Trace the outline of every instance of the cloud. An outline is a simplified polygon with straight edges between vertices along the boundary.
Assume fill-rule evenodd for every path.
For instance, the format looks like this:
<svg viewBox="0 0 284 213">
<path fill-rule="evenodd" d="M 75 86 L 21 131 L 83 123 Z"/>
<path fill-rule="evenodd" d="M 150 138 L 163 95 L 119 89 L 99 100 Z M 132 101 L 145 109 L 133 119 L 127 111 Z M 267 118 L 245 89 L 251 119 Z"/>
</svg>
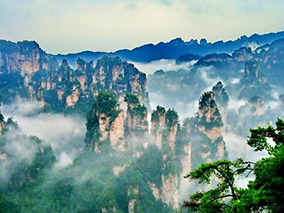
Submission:
<svg viewBox="0 0 284 213">
<path fill-rule="evenodd" d="M 235 160 L 238 158 L 242 158 L 246 161 L 252 162 L 256 162 L 261 159 L 269 156 L 267 152 L 265 151 L 254 151 L 254 149 L 247 144 L 247 138 L 243 137 L 240 136 L 230 132 L 226 132 L 222 135 L 224 136 L 224 140 L 226 144 L 226 148 L 229 154 L 229 159 L 231 160 Z M 245 176 L 249 173 L 247 172 L 246 171 L 245 175 L 239 176 L 236 180 L 236 186 L 242 188 L 247 188 L 249 181 L 254 180 L 254 174 L 252 173 L 247 177 Z"/>
<path fill-rule="evenodd" d="M 150 73 L 154 70 L 161 69 L 167 70 L 168 72 L 161 76 L 157 75 L 148 75 L 148 88 L 151 108 L 155 109 L 158 104 L 167 108 L 174 108 L 178 112 L 181 121 L 188 117 L 192 117 L 198 110 L 198 100 L 204 92 L 211 91 L 213 86 L 220 80 L 224 83 L 225 82 L 218 77 L 211 77 L 216 76 L 214 73 L 213 67 L 201 67 L 196 70 L 191 67 L 195 62 L 195 61 L 178 65 L 174 64 L 174 60 L 159 60 L 161 61 L 156 61 L 144 66 L 144 69 L 139 65 L 134 64 L 143 71 Z"/>
<path fill-rule="evenodd" d="M 203 67 L 198 69 L 198 74 L 201 78 L 207 85 L 207 87 L 203 89 L 202 93 L 206 92 L 211 91 L 213 86 L 219 81 L 221 80 L 219 76 L 218 75 L 217 77 L 215 73 L 213 78 L 212 76 L 214 67 L 213 69 L 212 65 L 207 67 Z M 225 84 L 224 80 L 223 82 L 222 80 L 223 84 Z"/>
<path fill-rule="evenodd" d="M 243 137 L 240 136 L 230 132 L 225 132 L 224 135 L 224 140 L 226 143 L 226 147 L 229 154 L 229 158 L 230 160 L 234 160 L 237 158 L 243 158 L 248 161 L 251 161 L 255 162 L 261 159 L 261 158 L 266 157 L 268 156 L 267 152 L 264 151 L 260 152 L 255 152 L 254 149 L 249 146 L 246 141 L 247 141 L 247 138 Z"/>
<path fill-rule="evenodd" d="M 35 110 L 39 110 L 40 102 L 33 101 L 31 102 L 20 100 L 8 106 L 4 105 L 2 108 L 2 112 L 6 118 L 7 117 L 12 116 L 18 123 L 23 132 L 28 135 L 35 135 L 41 139 L 45 140 L 46 142 L 50 143 L 55 153 L 59 156 L 61 155 L 63 151 L 68 153 L 79 152 L 84 146 L 83 142 L 85 133 L 85 119 L 81 117 L 77 116 L 68 117 L 61 114 L 48 114 L 44 113 L 40 114 L 31 114 Z"/>
<path fill-rule="evenodd" d="M 31 163 L 34 157 L 37 150 L 37 147 L 34 141 L 33 141 L 28 137 L 24 136 L 20 130 L 11 130 L 5 134 L 5 139 L 2 135 L 1 141 L 0 162 L 0 188 L 5 186 L 7 182 L 11 177 L 11 175 L 21 167 Z"/>
<path fill-rule="evenodd" d="M 174 108 L 178 113 L 180 121 L 182 122 L 185 118 L 194 116 L 194 115 L 198 110 L 198 100 L 193 101 L 189 102 L 185 102 L 179 101 L 170 102 L 164 95 L 165 94 L 155 93 L 153 92 L 149 94 L 150 99 L 150 103 L 151 109 L 156 109 L 156 106 L 160 105 L 166 108 Z M 170 96 L 169 99 L 171 99 Z"/>
<path fill-rule="evenodd" d="M 56 164 L 55 163 L 55 168 L 60 169 L 61 169 L 68 166 L 69 165 L 73 163 L 73 159 L 75 158 L 70 157 L 66 152 L 62 152 L 60 155 L 58 160 Z"/>
<path fill-rule="evenodd" d="M 230 84 L 236 84 L 240 83 L 240 79 L 236 78 L 232 78 Z"/>
<path fill-rule="evenodd" d="M 35 153 L 36 149 L 33 142 L 28 138 L 26 137 L 22 137 L 22 132 L 18 130 L 12 130 L 5 135 L 7 139 L 6 140 L 10 142 L 7 142 L 4 148 L 4 152 L 17 158 L 17 160 L 22 161 L 26 161 L 31 162 Z"/>
<path fill-rule="evenodd" d="M 230 97 L 228 104 L 228 109 L 233 109 L 238 110 L 240 107 L 245 105 L 246 103 L 246 101 L 242 100 L 240 100 Z"/>
<path fill-rule="evenodd" d="M 134 64 L 137 69 L 147 74 L 152 74 L 156 71 L 158 70 L 162 70 L 166 72 L 169 71 L 186 70 L 190 70 L 190 68 L 197 62 L 193 60 L 193 61 L 190 62 L 178 64 L 176 64 L 175 60 L 171 60 L 163 59 L 161 60 L 153 61 L 149 63 L 143 63 L 130 61 L 130 63 Z"/>
<path fill-rule="evenodd" d="M 25 116 L 27 116 L 37 114 L 42 111 L 42 107 L 43 103 L 35 100 L 17 99 L 19 100 L 17 100 L 8 106 L 3 106 L 4 110 L 4 111 L 15 114 L 19 114 Z"/>
<path fill-rule="evenodd" d="M 251 48 L 252 51 L 254 51 L 260 46 L 258 45 L 254 42 L 252 42 L 247 45 L 250 49 Z"/>
<path fill-rule="evenodd" d="M 69 117 L 62 114 L 52 114 L 40 113 L 42 110 L 42 103 L 36 101 L 18 100 L 10 105 L 2 105 L 2 112 L 5 118 L 12 116 L 17 123 L 19 124 L 20 130 L 15 131 L 11 131 L 5 134 L 6 139 L 8 142 L 4 148 L 0 148 L 5 152 L 0 154 L 0 165 L 1 169 L 0 174 L 1 183 L 5 184 L 13 173 L 20 166 L 24 163 L 30 164 L 33 159 L 37 149 L 35 142 L 22 135 L 34 135 L 44 141 L 44 143 L 50 144 L 55 154 L 57 159 L 52 172 L 58 173 L 57 172 L 71 164 L 76 157 L 80 154 L 84 147 L 85 127 L 85 119 L 79 116 L 75 116 Z M 9 157 L 7 159 L 7 154 L 4 153 L 8 153 Z"/>
<path fill-rule="evenodd" d="M 181 0 L 174 1 L 168 0 L 139 0 L 135 1 L 123 0 L 93 1 L 89 0 L 77 1 L 34 0 L 28 1 L 0 0 L 0 16 L 1 38 L 17 41 L 26 39 L 38 41 L 46 51 L 53 53 L 59 53 L 76 52 L 88 49 L 93 50 L 106 50 L 111 51 L 124 48 L 132 48 L 147 43 L 156 43 L 160 41 L 167 41 L 176 37 L 182 37 L 186 40 L 205 37 L 209 40 L 234 39 L 243 34 L 264 33 L 271 31 L 278 31 L 283 29 L 281 17 L 284 8 L 282 0 L 268 1 L 260 0 L 244 1 L 234 0 L 230 1 L 224 0 L 189 1 Z"/>
</svg>

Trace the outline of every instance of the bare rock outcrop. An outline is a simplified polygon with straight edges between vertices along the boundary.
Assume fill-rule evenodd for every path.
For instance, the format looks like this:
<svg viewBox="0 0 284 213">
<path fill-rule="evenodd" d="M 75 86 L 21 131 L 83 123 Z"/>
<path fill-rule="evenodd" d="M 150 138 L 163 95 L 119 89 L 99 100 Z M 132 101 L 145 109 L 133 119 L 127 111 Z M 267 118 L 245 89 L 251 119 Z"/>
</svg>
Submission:
<svg viewBox="0 0 284 213">
<path fill-rule="evenodd" d="M 113 91 L 123 108 L 124 104 L 124 96 L 127 94 L 134 94 L 138 97 L 139 101 L 149 108 L 149 98 L 146 89 L 147 81 L 146 74 L 141 72 L 131 64 L 124 61 L 117 57 L 113 57 L 106 55 L 97 61 L 96 65 L 91 61 L 86 61 L 78 57 L 76 68 L 72 68 L 68 63 L 66 59 L 63 59 L 59 66 L 57 60 L 52 56 L 43 51 L 36 42 L 25 41 L 16 43 L 1 40 L 0 43 L 0 74 L 4 78 L 11 79 L 12 74 L 14 79 L 13 87 L 9 88 L 10 94 L 3 94 L 3 103 L 12 102 L 16 97 L 34 99 L 46 102 L 47 109 L 59 112 L 66 112 L 70 113 L 75 111 L 83 113 L 91 109 L 93 101 L 100 90 L 109 90 Z M 0 88 L 0 92 L 4 93 L 1 89 L 7 90 L 7 88 Z"/>
<path fill-rule="evenodd" d="M 124 139 L 124 112 L 119 109 L 119 105 L 116 98 L 114 94 L 110 92 L 101 91 L 96 98 L 92 111 L 89 114 L 87 120 L 87 129 L 85 141 L 88 148 L 98 153 L 102 151 L 106 151 L 110 148 L 117 151 L 125 151 L 126 147 Z"/>
<path fill-rule="evenodd" d="M 196 117 L 191 119 L 190 135 L 191 145 L 191 163 L 192 169 L 196 168 L 201 162 L 210 162 L 216 160 L 225 158 L 227 153 L 224 140 L 222 135 L 223 131 L 223 126 L 222 117 L 217 105 L 216 100 L 216 96 L 214 92 L 210 91 L 203 94 L 199 100 L 199 107 L 198 112 Z"/>
<path fill-rule="evenodd" d="M 148 128 L 147 113 L 147 109 L 144 104 L 141 103 L 137 95 L 127 94 L 125 97 L 125 101 L 127 104 L 127 112 L 125 128 L 126 130 L 126 136 L 130 142 L 131 141 L 130 147 L 132 147 L 137 144 L 141 144 L 142 143 L 144 147 L 148 147 Z"/>
<path fill-rule="evenodd" d="M 9 72 L 7 73 L 15 72 L 19 72 L 22 76 L 34 74 L 40 70 L 46 70 L 58 67 L 56 59 L 50 56 L 43 51 L 35 41 L 24 41 L 15 43 L 8 41 L 0 40 L 0 72 Z"/>
<path fill-rule="evenodd" d="M 179 119 L 178 115 L 175 110 L 169 108 L 166 112 L 165 107 L 157 106 L 156 110 L 153 110 L 151 117 L 151 132 L 159 149 L 162 149 L 164 145 L 165 146 L 169 146 L 174 153 L 175 151 L 176 141 L 178 128 L 179 126 Z"/>
</svg>

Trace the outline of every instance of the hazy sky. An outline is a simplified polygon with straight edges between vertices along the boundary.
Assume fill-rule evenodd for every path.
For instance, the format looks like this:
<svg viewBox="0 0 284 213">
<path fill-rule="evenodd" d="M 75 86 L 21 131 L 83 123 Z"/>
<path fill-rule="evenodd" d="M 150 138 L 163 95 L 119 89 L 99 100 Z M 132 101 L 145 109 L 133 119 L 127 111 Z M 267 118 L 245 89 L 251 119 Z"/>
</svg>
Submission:
<svg viewBox="0 0 284 213">
<path fill-rule="evenodd" d="M 206 37 L 209 41 L 234 39 L 244 34 L 275 32 L 284 30 L 284 0 L 0 0 L 0 38 L 14 41 L 23 40 L 36 40 L 45 51 L 52 53 L 58 53 L 75 52 L 83 50 L 93 50 L 112 51 L 123 48 L 130 48 L 151 42 L 168 41 L 179 36 L 185 40 Z"/>
</svg>

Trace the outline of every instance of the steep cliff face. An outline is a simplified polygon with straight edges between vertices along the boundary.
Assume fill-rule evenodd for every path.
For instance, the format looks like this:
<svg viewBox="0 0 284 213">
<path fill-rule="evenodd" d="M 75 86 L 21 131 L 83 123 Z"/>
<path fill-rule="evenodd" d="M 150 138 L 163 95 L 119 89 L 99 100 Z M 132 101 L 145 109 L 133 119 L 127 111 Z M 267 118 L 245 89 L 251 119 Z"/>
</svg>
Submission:
<svg viewBox="0 0 284 213">
<path fill-rule="evenodd" d="M 128 93 L 137 95 L 140 102 L 145 104 L 149 104 L 148 95 L 146 91 L 147 80 L 145 74 L 140 72 L 135 68 L 133 64 L 130 64 L 126 62 L 121 61 L 118 57 L 113 58 L 109 56 L 104 56 L 98 60 L 94 71 L 93 80 L 93 84 L 92 86 L 93 90 L 113 90 L 116 94 L 119 100 L 124 100 L 120 98 L 122 96 L 124 99 L 124 95 Z"/>
<path fill-rule="evenodd" d="M 228 105 L 229 99 L 229 97 L 221 81 L 220 81 L 215 85 L 213 86 L 212 91 L 214 92 L 216 101 L 217 104 L 223 119 L 224 124 L 226 122 L 227 112 Z"/>
<path fill-rule="evenodd" d="M 269 45 L 266 45 L 262 47 L 259 47 L 256 51 L 260 53 L 257 55 L 256 59 L 259 63 L 261 67 L 262 73 L 266 76 L 267 80 L 273 84 L 280 85 L 282 85 L 283 81 L 283 77 L 282 72 L 283 74 L 284 58 L 284 40 L 283 38 L 273 42 Z"/>
<path fill-rule="evenodd" d="M 6 104 L 11 103 L 16 97 L 34 99 L 45 102 L 45 108 L 52 111 L 69 113 L 76 112 L 87 113 L 91 108 L 95 97 L 100 90 L 112 90 L 120 102 L 122 108 L 126 111 L 124 100 L 124 96 L 129 93 L 138 96 L 139 101 L 149 108 L 149 99 L 146 90 L 147 80 L 145 74 L 139 71 L 131 64 L 121 60 L 117 57 L 104 56 L 98 60 L 95 66 L 92 61 L 88 62 L 78 58 L 76 68 L 71 68 L 66 59 L 62 60 L 60 67 L 56 60 L 41 49 L 37 43 L 33 42 L 20 42 L 16 43 L 0 41 L 0 77 L 5 80 L 0 83 L 0 90 L 3 94 L 1 101 Z"/>
<path fill-rule="evenodd" d="M 167 131 L 169 132 L 168 135 L 169 144 L 172 151 L 175 151 L 176 144 L 177 130 L 178 132 L 179 122 L 179 118 L 177 112 L 173 109 L 169 109 L 166 113 L 166 123 Z"/>
<path fill-rule="evenodd" d="M 162 201 L 173 206 L 173 207 L 177 208 L 179 204 L 179 184 L 179 180 L 177 174 L 173 175 L 174 174 L 171 174 L 167 177 L 166 178 L 163 174 L 162 177 L 162 185 L 161 194 L 160 196 Z"/>
<path fill-rule="evenodd" d="M 198 126 L 199 130 L 205 134 L 209 139 L 214 140 L 219 137 L 221 136 L 222 128 L 223 124 L 220 112 L 215 101 L 215 93 L 213 92 L 207 92 L 202 95 L 202 96 L 199 101 L 198 122 Z"/>
<path fill-rule="evenodd" d="M 192 153 L 192 145 L 191 140 L 192 140 L 191 136 L 190 138 L 192 129 L 191 122 L 192 119 L 187 118 L 183 121 L 183 125 L 179 128 L 179 130 L 177 134 L 177 140 L 176 153 L 179 157 L 180 158 L 181 172 L 180 170 L 181 175 L 181 179 L 180 180 L 185 186 L 189 183 L 183 178 L 182 177 L 188 173 L 191 169 Z M 179 193 L 183 195 L 184 190 L 188 190 L 187 189 L 183 189 L 181 188 Z"/>
<path fill-rule="evenodd" d="M 266 83 L 266 79 L 262 74 L 260 71 L 261 69 L 259 62 L 255 61 L 256 60 L 252 60 L 250 61 L 245 63 L 245 69 L 244 69 L 246 76 L 246 78 L 249 78 L 253 79 L 253 83 L 258 83 L 264 84 Z"/>
<path fill-rule="evenodd" d="M 179 203 L 179 183 L 180 181 L 178 177 L 179 172 L 179 167 L 180 163 L 174 160 L 178 158 L 176 152 L 176 148 L 177 136 L 179 128 L 179 121 L 178 114 L 172 109 L 165 110 L 165 108 L 161 106 L 157 106 L 155 110 L 153 110 L 151 117 L 151 133 L 154 139 L 154 142 L 162 153 L 163 165 L 163 173 L 161 176 L 162 184 L 158 191 L 156 186 L 152 184 L 151 188 L 156 198 L 162 200 L 162 201 L 175 207 L 176 208 Z"/>
<path fill-rule="evenodd" d="M 116 178 L 122 178 L 126 175 L 145 176 L 150 192 L 145 190 L 145 186 L 141 187 L 143 180 L 134 178 L 128 184 L 127 193 L 128 212 L 137 212 L 141 207 L 144 193 L 152 193 L 155 199 L 177 208 L 179 203 L 179 184 L 180 182 L 178 157 L 176 153 L 176 142 L 179 129 L 178 116 L 174 110 L 170 109 L 166 111 L 163 107 L 159 107 L 156 111 L 158 115 L 156 119 L 160 120 L 156 124 L 156 131 L 161 130 L 161 144 L 160 151 L 154 144 L 148 144 L 149 140 L 149 136 L 147 118 L 147 110 L 145 106 L 139 102 L 139 97 L 128 93 L 125 97 L 125 101 L 127 104 L 127 112 L 124 119 L 124 112 L 119 108 L 119 104 L 114 94 L 109 92 L 100 91 L 95 99 L 94 106 L 88 117 L 87 124 L 87 130 L 85 142 L 88 149 L 101 154 L 108 154 L 112 155 L 115 151 L 127 151 L 125 154 L 130 154 L 132 159 L 130 162 L 122 162 L 115 164 L 112 168 L 113 173 Z M 101 211 L 113 211 L 113 208 L 104 207 Z M 186 147 L 184 150 L 189 151 Z M 159 112 L 162 109 L 163 113 Z"/>
<path fill-rule="evenodd" d="M 198 113 L 196 117 L 191 119 L 190 124 L 191 153 L 191 160 L 192 168 L 194 168 L 202 162 L 209 162 L 215 160 L 224 158 L 226 155 L 225 143 L 222 136 L 223 126 L 222 118 L 219 110 L 216 103 L 215 98 L 215 93 L 211 91 L 203 94 L 199 101 L 199 108 Z"/>
<path fill-rule="evenodd" d="M 165 107 L 157 106 L 156 110 L 153 110 L 151 117 L 151 132 L 155 139 L 157 146 L 161 149 L 164 147 L 168 146 L 171 148 L 172 152 L 175 152 L 176 141 L 178 128 L 179 124 L 179 120 L 178 115 L 175 110 L 169 108 L 166 112 Z"/>
<path fill-rule="evenodd" d="M 178 208 L 179 203 L 181 202 L 180 197 L 180 187 L 179 189 L 180 184 L 180 180 L 177 173 L 176 174 L 172 174 L 166 175 L 162 174 L 161 177 L 161 186 L 159 187 L 157 187 L 155 183 L 149 183 L 149 186 L 152 191 L 153 194 L 156 199 L 156 200 L 160 200 L 165 203 L 174 207 L 174 208 Z"/>
<path fill-rule="evenodd" d="M 139 191 L 138 187 L 133 187 L 129 189 L 128 188 L 127 195 L 129 197 L 128 206 L 128 211 L 129 213 L 133 213 L 137 212 L 136 204 L 138 195 L 139 195 Z"/>
<path fill-rule="evenodd" d="M 253 52 L 252 52 L 251 48 L 243 47 L 242 47 L 239 49 L 234 51 L 232 55 L 232 56 L 236 61 L 241 62 L 245 62 L 251 60 L 254 56 Z"/>
<path fill-rule="evenodd" d="M 190 130 L 187 129 L 186 132 L 186 137 L 184 138 L 185 142 L 184 146 L 182 148 L 182 155 L 180 155 L 181 169 L 179 182 L 179 186 L 178 190 L 179 202 L 184 201 L 180 199 L 183 199 L 185 194 L 188 194 L 189 184 L 190 184 L 189 181 L 184 178 L 183 177 L 191 171 L 192 167 L 192 150 L 191 146 L 192 146 L 189 135 Z"/>
<path fill-rule="evenodd" d="M 166 117 L 165 119 L 166 112 L 165 108 L 160 106 L 157 106 L 155 111 L 154 109 L 151 116 L 151 132 L 154 137 L 154 139 L 159 149 L 161 150 L 162 146 L 162 139 L 163 131 L 165 130 L 166 126 Z"/>
<path fill-rule="evenodd" d="M 100 146 L 105 145 L 109 148 L 119 151 L 124 151 L 134 146 L 143 145 L 147 148 L 148 142 L 148 133 L 147 108 L 139 102 L 138 96 L 128 94 L 124 97 L 127 104 L 127 114 L 123 110 L 119 108 L 119 103 L 114 93 L 104 91 L 100 91 L 96 97 L 93 108 L 89 114 L 87 120 L 87 130 L 85 142 L 88 147 L 96 152 L 101 152 Z"/>
<path fill-rule="evenodd" d="M 46 54 L 39 46 L 36 42 L 32 42 L 26 41 L 14 43 L 12 42 L 1 40 L 0 43 L 0 72 L 9 72 L 7 73 L 16 72 L 20 72 L 22 76 L 26 75 L 30 75 L 40 70 L 46 70 L 58 67 L 57 66 L 57 61 L 52 57 Z"/>
<path fill-rule="evenodd" d="M 239 83 L 235 84 L 231 89 L 230 94 L 238 94 L 236 98 L 248 101 L 254 96 L 258 96 L 264 99 L 264 100 L 269 99 L 271 99 L 271 92 L 272 88 L 267 80 L 267 76 L 264 76 L 263 71 L 262 62 L 258 60 L 254 59 L 251 60 L 246 62 L 245 65 L 244 70 L 244 74 Z"/>
<path fill-rule="evenodd" d="M 123 111 L 119 109 L 119 105 L 113 93 L 101 91 L 97 96 L 92 110 L 88 116 L 86 125 L 87 129 L 86 137 L 85 139 L 86 145 L 90 150 L 94 150 L 96 153 L 100 153 L 101 151 L 108 152 L 112 149 L 119 151 L 125 151 L 124 134 L 124 115 Z"/>
<path fill-rule="evenodd" d="M 126 127 L 126 135 L 128 139 L 128 140 L 132 141 L 130 145 L 131 147 L 135 144 L 137 144 L 142 143 L 146 148 L 148 144 L 148 128 L 147 113 L 147 109 L 144 104 L 140 103 L 139 98 L 136 96 L 131 94 L 127 94 L 125 97 L 125 101 L 127 104 L 127 109 L 126 124 L 125 129 Z"/>
<path fill-rule="evenodd" d="M 87 147 L 97 153 L 106 153 L 112 155 L 113 151 L 127 151 L 131 156 L 132 160 L 112 167 L 112 171 L 115 177 L 119 179 L 134 175 L 132 182 L 126 183 L 127 208 L 129 212 L 135 212 L 142 206 L 141 201 L 143 193 L 150 193 L 159 201 L 177 208 L 180 202 L 181 195 L 185 193 L 185 189 L 179 188 L 181 183 L 187 185 L 183 180 L 183 176 L 200 163 L 216 160 L 222 158 L 226 155 L 226 150 L 222 135 L 222 119 L 215 100 L 215 92 L 204 93 L 199 102 L 199 111 L 196 118 L 186 120 L 183 125 L 180 124 L 178 114 L 172 109 L 167 110 L 163 107 L 159 106 L 152 112 L 151 121 L 151 133 L 148 132 L 147 113 L 147 108 L 140 102 L 139 97 L 132 94 L 127 94 L 124 99 L 127 105 L 127 111 L 125 119 L 124 112 L 120 109 L 116 96 L 112 93 L 100 91 L 96 97 L 93 109 L 89 115 L 87 124 L 86 143 Z M 222 98 L 223 97 L 222 86 L 218 83 L 214 91 Z M 145 177 L 146 185 L 141 187 L 141 177 Z M 154 144 L 148 144 L 151 137 Z M 149 189 L 150 191 L 145 192 L 145 187 Z"/>
<path fill-rule="evenodd" d="M 234 69 L 238 69 L 239 65 L 239 62 L 233 57 L 229 54 L 223 53 L 212 53 L 214 54 L 210 54 L 203 57 L 196 63 L 196 66 L 213 66 L 213 67 L 221 70 L 226 69 L 230 69 L 228 70 Z"/>
<path fill-rule="evenodd" d="M 118 115 L 112 123 L 110 130 L 109 136 L 110 138 L 110 142 L 112 147 L 116 147 L 116 149 L 120 151 L 124 151 L 126 150 L 126 146 L 124 142 L 124 112 L 122 111 L 121 110 L 118 114 Z"/>
<path fill-rule="evenodd" d="M 214 92 L 215 96 L 216 102 L 220 108 L 221 107 L 226 108 L 228 106 L 229 98 L 229 97 L 221 81 L 220 81 L 215 85 L 213 86 L 212 91 Z"/>
</svg>

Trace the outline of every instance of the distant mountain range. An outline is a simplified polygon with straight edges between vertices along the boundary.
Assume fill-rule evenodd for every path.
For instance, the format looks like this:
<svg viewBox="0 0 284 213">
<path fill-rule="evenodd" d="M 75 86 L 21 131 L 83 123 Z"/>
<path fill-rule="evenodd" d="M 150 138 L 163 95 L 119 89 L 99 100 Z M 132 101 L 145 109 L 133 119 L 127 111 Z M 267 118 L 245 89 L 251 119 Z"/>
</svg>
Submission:
<svg viewBox="0 0 284 213">
<path fill-rule="evenodd" d="M 244 85 L 250 85 L 257 82 L 261 89 L 267 80 L 270 85 L 283 86 L 284 78 L 283 72 L 284 62 L 284 31 L 263 35 L 254 35 L 250 37 L 243 36 L 239 39 L 234 41 L 209 43 L 205 40 L 185 42 L 180 39 L 173 40 L 168 43 L 161 43 L 154 45 L 141 46 L 130 51 L 122 50 L 114 53 L 92 52 L 85 52 L 63 56 L 53 56 L 47 53 L 34 41 L 22 41 L 15 43 L 10 41 L 0 40 L 0 86 L 1 102 L 5 104 L 11 103 L 17 98 L 29 98 L 38 100 L 46 103 L 47 109 L 59 112 L 70 112 L 77 107 L 83 112 L 87 112 L 93 101 L 99 90 L 113 90 L 123 103 L 123 96 L 128 93 L 133 93 L 139 96 L 139 100 L 149 106 L 149 99 L 147 89 L 147 76 L 125 60 L 144 62 L 161 59 L 175 59 L 177 64 L 193 60 L 197 62 L 192 66 L 192 72 L 173 72 L 166 73 L 162 71 L 149 76 L 148 86 L 150 94 L 160 91 L 159 97 L 164 93 L 166 98 L 171 97 L 171 103 L 174 98 L 178 98 L 177 103 L 185 98 L 184 91 L 187 91 L 198 96 L 190 96 L 190 101 L 195 100 L 200 96 L 202 89 L 206 88 L 206 79 L 203 75 L 209 75 L 213 78 L 218 78 L 226 83 L 233 79 L 242 80 L 244 74 L 240 70 L 245 70 L 249 77 L 256 76 L 249 83 L 246 79 L 244 84 L 231 90 L 238 90 Z M 247 94 L 235 97 L 249 99 L 252 93 L 264 98 L 267 94 L 257 87 L 253 92 L 246 90 Z M 199 72 L 203 67 L 209 68 L 210 72 Z M 89 60 L 96 60 L 96 64 Z M 99 60 L 95 59 L 101 56 Z"/>
<path fill-rule="evenodd" d="M 237 39 L 233 41 L 218 41 L 213 43 L 207 42 L 206 38 L 199 41 L 197 39 L 193 39 L 189 41 L 184 41 L 180 38 L 174 39 L 166 43 L 162 42 L 155 45 L 153 44 L 148 44 L 135 48 L 131 50 L 125 49 L 119 50 L 115 52 L 101 52 L 85 51 L 77 53 L 72 53 L 64 55 L 62 54 L 54 55 L 57 60 L 60 61 L 66 58 L 70 65 L 75 66 L 76 64 L 76 59 L 80 57 L 85 60 L 93 60 L 95 61 L 104 55 L 109 54 L 107 55 L 118 56 L 125 60 L 131 61 L 142 62 L 146 63 L 149 62 L 162 59 L 176 59 L 183 55 L 190 54 L 198 55 L 203 56 L 214 53 L 232 53 L 233 51 L 242 47 L 247 47 L 256 48 L 265 44 L 270 43 L 278 39 L 284 38 L 284 31 L 280 31 L 282 32 L 263 34 L 264 35 L 254 34 L 248 37 L 244 35 Z"/>
</svg>

